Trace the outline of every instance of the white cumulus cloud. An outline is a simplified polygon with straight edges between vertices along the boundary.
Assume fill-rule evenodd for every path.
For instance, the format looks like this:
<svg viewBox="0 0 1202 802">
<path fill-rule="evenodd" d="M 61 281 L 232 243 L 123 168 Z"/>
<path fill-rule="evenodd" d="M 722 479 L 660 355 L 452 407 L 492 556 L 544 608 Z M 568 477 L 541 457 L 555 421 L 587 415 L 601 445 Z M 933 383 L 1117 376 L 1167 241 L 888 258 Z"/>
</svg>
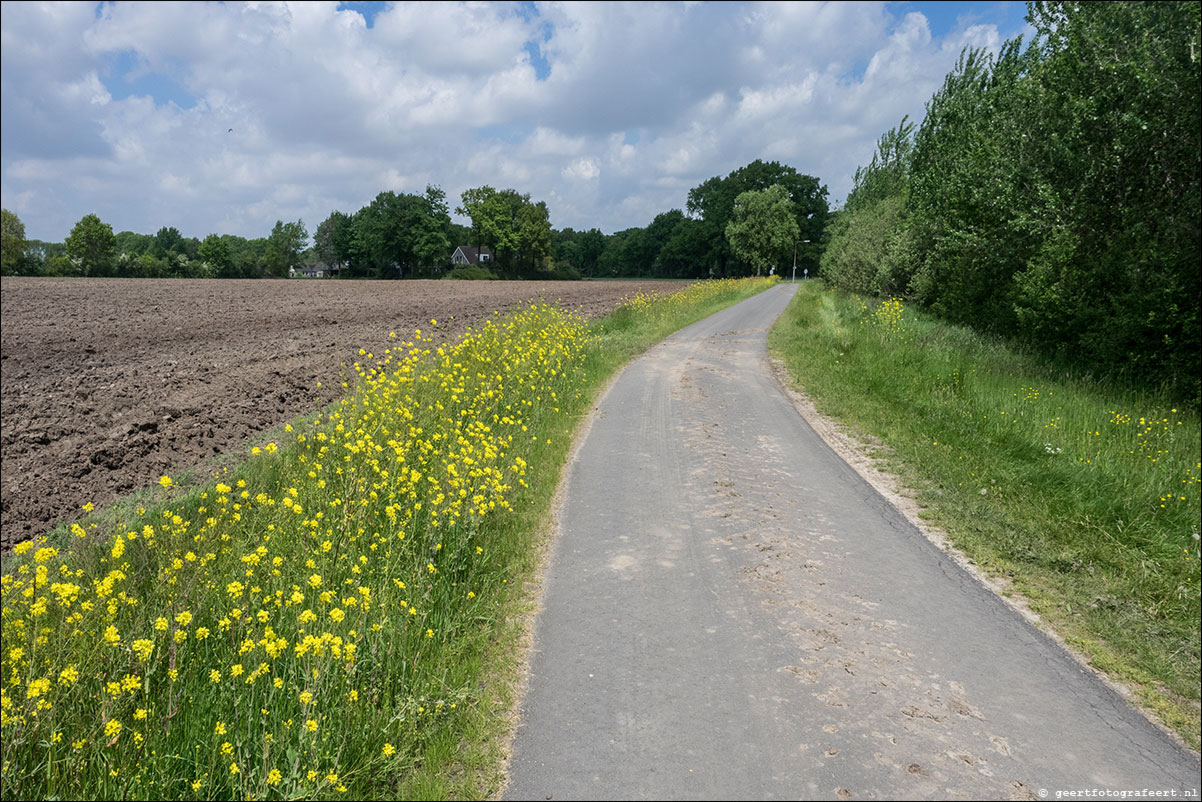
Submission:
<svg viewBox="0 0 1202 802">
<path fill-rule="evenodd" d="M 0 196 L 21 217 L 31 238 L 61 240 L 84 214 L 95 212 L 117 229 L 150 233 L 167 224 L 198 238 L 213 232 L 265 237 L 276 220 L 303 219 L 311 232 L 332 210 L 355 211 L 382 190 L 422 192 L 428 183 L 442 186 L 454 208 L 463 190 L 486 183 L 548 201 L 554 226 L 612 231 L 646 224 L 659 212 L 684 206 L 689 187 L 760 158 L 781 160 L 824 181 L 835 200 L 847 194 L 855 168 L 869 158 L 877 137 L 907 114 L 916 118 L 965 45 L 993 48 L 1018 31 L 998 28 L 980 4 L 960 4 L 975 14 L 937 36 L 927 17 L 903 3 L 396 3 L 365 14 L 335 2 L 271 3 L 6 3 L 2 5 Z"/>
</svg>

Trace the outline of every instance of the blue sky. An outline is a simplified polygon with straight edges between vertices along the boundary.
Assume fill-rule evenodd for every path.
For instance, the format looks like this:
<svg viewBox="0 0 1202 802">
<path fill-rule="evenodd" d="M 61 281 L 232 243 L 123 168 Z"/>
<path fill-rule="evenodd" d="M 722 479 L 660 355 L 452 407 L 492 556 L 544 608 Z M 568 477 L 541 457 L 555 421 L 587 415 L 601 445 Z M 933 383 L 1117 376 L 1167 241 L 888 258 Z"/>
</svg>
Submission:
<svg viewBox="0 0 1202 802">
<path fill-rule="evenodd" d="M 690 187 L 759 158 L 782 161 L 821 179 L 837 203 L 847 194 L 856 167 L 869 159 L 878 136 L 907 114 L 916 119 L 965 45 L 993 49 L 1026 29 L 1024 4 L 1015 2 L 698 3 L 168 3 L 4 3 L 1 13 L 0 184 L 3 206 L 19 214 L 30 238 L 61 241 L 84 214 L 96 213 L 115 229 L 149 233 L 171 225 L 192 237 L 216 232 L 265 237 L 276 220 L 303 219 L 310 231 L 333 210 L 354 212 L 383 190 L 421 193 L 427 184 L 440 185 L 454 204 L 472 186 L 511 187 L 549 204 L 553 226 L 615 230 L 647 224 L 659 212 L 683 207 Z"/>
</svg>

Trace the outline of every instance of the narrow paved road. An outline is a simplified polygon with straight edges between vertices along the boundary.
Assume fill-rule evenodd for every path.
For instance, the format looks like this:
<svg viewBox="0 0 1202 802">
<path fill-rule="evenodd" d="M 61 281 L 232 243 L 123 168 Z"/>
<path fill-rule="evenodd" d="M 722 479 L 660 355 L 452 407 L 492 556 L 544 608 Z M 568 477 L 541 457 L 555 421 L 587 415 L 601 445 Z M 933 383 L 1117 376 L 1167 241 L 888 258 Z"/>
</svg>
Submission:
<svg viewBox="0 0 1202 802">
<path fill-rule="evenodd" d="M 765 333 L 792 296 L 785 284 L 686 329 L 629 366 L 604 397 L 571 471 L 536 628 L 532 675 L 511 759 L 508 799 L 1035 798 L 1071 791 L 1198 793 L 1199 763 L 932 545 L 820 441 L 785 398 L 766 365 Z"/>
</svg>

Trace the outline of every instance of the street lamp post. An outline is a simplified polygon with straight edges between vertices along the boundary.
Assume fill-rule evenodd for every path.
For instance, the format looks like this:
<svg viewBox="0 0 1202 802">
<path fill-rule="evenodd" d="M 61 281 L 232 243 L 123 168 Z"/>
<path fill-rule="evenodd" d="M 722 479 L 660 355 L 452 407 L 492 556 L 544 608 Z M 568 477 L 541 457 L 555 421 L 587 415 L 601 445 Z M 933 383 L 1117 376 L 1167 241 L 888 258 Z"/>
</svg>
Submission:
<svg viewBox="0 0 1202 802">
<path fill-rule="evenodd" d="M 792 282 L 795 283 L 796 278 L 797 256 L 797 248 L 798 242 L 795 241 L 795 245 L 792 278 Z M 812 241 L 808 240 L 803 240 L 799 242 L 802 244 L 808 244 Z"/>
</svg>

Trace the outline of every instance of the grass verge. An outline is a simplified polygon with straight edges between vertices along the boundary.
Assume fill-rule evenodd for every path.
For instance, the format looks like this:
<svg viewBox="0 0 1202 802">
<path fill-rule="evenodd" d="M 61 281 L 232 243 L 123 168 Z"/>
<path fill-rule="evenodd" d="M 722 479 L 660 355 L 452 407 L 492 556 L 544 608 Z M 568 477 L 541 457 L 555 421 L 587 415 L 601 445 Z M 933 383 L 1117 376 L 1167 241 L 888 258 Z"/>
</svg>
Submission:
<svg viewBox="0 0 1202 802">
<path fill-rule="evenodd" d="M 1199 520 L 1202 495 L 1202 429 L 1198 415 L 1155 396 L 1100 386 L 1064 373 L 993 340 L 908 309 L 899 300 L 874 301 L 825 289 L 820 282 L 806 282 L 770 334 L 770 349 L 821 412 L 886 445 L 873 454 L 915 494 L 926 519 L 991 575 L 1004 579 L 1052 628 L 1097 668 L 1134 689 L 1138 699 L 1195 749 L 1199 748 L 1200 606 L 1199 599 Z"/>
<path fill-rule="evenodd" d="M 430 333 L 388 339 L 372 352 L 361 350 L 352 393 L 330 408 L 286 426 L 276 439 L 254 447 L 250 459 L 182 492 L 168 476 L 129 516 L 110 510 L 49 537 L 21 544 L 4 563 L 0 786 L 5 798 L 452 798 L 485 796 L 500 783 L 500 752 L 518 660 L 525 581 L 535 568 L 547 515 L 575 429 L 610 376 L 630 358 L 673 331 L 772 285 L 768 280 L 699 283 L 672 295 L 630 297 L 613 315 L 591 323 L 555 308 L 536 305 L 468 332 L 456 345 L 438 345 Z"/>
</svg>

